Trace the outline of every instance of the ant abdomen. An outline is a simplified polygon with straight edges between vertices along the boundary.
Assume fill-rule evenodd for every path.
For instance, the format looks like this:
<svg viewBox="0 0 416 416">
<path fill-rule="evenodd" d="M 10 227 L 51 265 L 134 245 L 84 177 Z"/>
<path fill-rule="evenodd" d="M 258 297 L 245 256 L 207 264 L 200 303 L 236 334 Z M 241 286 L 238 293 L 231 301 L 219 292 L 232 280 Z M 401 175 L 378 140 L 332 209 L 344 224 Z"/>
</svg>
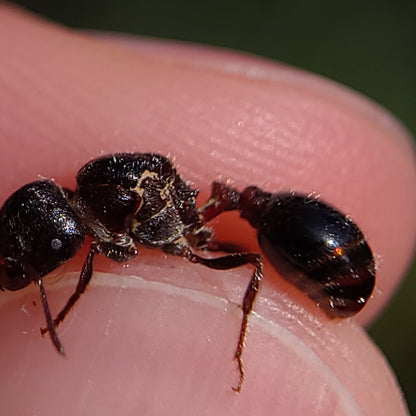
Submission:
<svg viewBox="0 0 416 416">
<path fill-rule="evenodd" d="M 362 309 L 372 293 L 375 282 L 375 265 L 373 256 L 364 236 L 356 224 L 347 216 L 315 198 L 293 193 L 269 193 L 253 186 L 245 189 L 240 196 L 239 208 L 242 216 L 257 230 L 259 243 L 265 255 L 273 265 L 284 277 L 303 291 L 312 299 L 331 317 L 346 317 L 354 315 Z"/>
</svg>

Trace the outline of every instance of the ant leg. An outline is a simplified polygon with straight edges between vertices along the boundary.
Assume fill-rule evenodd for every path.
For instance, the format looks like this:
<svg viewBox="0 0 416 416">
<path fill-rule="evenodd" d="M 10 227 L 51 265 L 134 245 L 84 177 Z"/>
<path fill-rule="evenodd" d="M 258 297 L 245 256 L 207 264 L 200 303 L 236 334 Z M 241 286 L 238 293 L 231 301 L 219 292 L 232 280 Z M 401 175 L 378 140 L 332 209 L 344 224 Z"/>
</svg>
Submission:
<svg viewBox="0 0 416 416">
<path fill-rule="evenodd" d="M 49 332 L 52 342 L 56 349 L 61 355 L 65 355 L 64 347 L 60 341 L 51 315 L 49 306 L 48 304 L 46 292 L 43 285 L 42 278 L 30 265 L 21 263 L 13 259 L 8 258 L 4 260 L 0 258 L 0 290 L 7 289 L 13 291 L 21 289 L 27 286 L 29 283 L 34 282 L 39 287 L 42 304 L 46 320 L 47 330 Z"/>
<path fill-rule="evenodd" d="M 220 214 L 226 211 L 237 210 L 239 209 L 240 193 L 235 189 L 230 187 L 223 183 L 217 182 L 213 182 L 211 188 L 211 193 L 210 197 L 207 201 L 198 211 L 199 216 L 204 224 Z"/>
<path fill-rule="evenodd" d="M 100 248 L 97 242 L 93 242 L 90 247 L 88 254 L 82 268 L 79 279 L 78 283 L 74 292 L 69 299 L 64 307 L 53 321 L 54 328 L 56 327 L 63 321 L 67 314 L 74 305 L 85 291 L 91 279 L 93 271 L 93 263 L 94 255 L 100 253 Z M 49 324 L 46 328 L 42 328 L 41 331 L 42 335 L 51 330 Z"/>
<path fill-rule="evenodd" d="M 43 285 L 41 277 L 34 281 L 38 286 L 40 290 L 41 295 L 41 299 L 45 315 L 47 324 L 47 331 L 49 332 L 52 342 L 57 350 L 61 355 L 65 355 L 64 347 L 60 341 L 56 332 L 56 326 L 52 318 L 47 300 L 46 292 Z M 43 329 L 41 329 L 43 335 Z"/>
<path fill-rule="evenodd" d="M 262 258 L 259 254 L 248 252 L 230 254 L 222 257 L 210 259 L 203 258 L 197 255 L 188 249 L 184 254 L 187 259 L 192 262 L 201 264 L 212 269 L 223 270 L 235 268 L 248 264 L 252 264 L 256 268 L 246 289 L 242 304 L 243 315 L 237 347 L 234 355 L 234 359 L 237 363 L 240 375 L 239 381 L 236 387 L 232 387 L 235 392 L 240 392 L 244 379 L 244 371 L 242 357 L 247 333 L 248 319 L 253 307 L 253 305 L 263 277 L 263 263 Z"/>
<path fill-rule="evenodd" d="M 74 305 L 85 291 L 91 279 L 93 272 L 93 261 L 95 254 L 103 254 L 110 259 L 121 262 L 125 262 L 137 255 L 137 249 L 130 237 L 122 235 L 120 236 L 115 236 L 110 242 L 102 242 L 92 241 L 88 254 L 81 270 L 80 276 L 75 290 L 64 307 L 53 321 L 54 325 L 57 326 L 61 323 Z M 41 333 L 44 334 L 49 331 L 49 327 L 41 329 Z"/>
</svg>

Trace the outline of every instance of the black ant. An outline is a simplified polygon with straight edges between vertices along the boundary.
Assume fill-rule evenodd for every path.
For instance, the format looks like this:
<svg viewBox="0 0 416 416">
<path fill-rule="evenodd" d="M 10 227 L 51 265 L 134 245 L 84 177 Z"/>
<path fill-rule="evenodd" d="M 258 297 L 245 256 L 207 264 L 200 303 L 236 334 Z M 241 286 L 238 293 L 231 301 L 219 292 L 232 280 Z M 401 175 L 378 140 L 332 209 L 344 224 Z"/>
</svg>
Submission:
<svg viewBox="0 0 416 416">
<path fill-rule="evenodd" d="M 309 295 L 330 317 L 347 317 L 355 314 L 365 305 L 373 290 L 375 279 L 374 259 L 363 235 L 351 219 L 320 201 L 292 193 L 267 193 L 256 187 L 247 187 L 241 193 L 225 184 L 214 182 L 210 199 L 200 208 L 195 207 L 198 190 L 193 190 L 183 181 L 168 158 L 155 154 L 121 153 L 106 156 L 93 160 L 79 170 L 75 192 L 46 179 L 35 181 L 24 186 L 11 195 L 0 210 L 0 289 L 18 290 L 33 282 L 39 287 L 47 324 L 42 333 L 48 332 L 56 349 L 64 355 L 64 349 L 55 330 L 87 287 L 93 274 L 93 259 L 96 254 L 101 254 L 117 262 L 126 262 L 138 255 L 137 245 L 160 249 L 169 254 L 179 256 L 213 269 L 224 270 L 251 264 L 254 270 L 242 302 L 243 315 L 239 338 L 234 358 L 238 364 L 240 375 L 235 391 L 240 391 L 244 377 L 242 355 L 249 317 L 263 277 L 263 262 L 260 254 L 249 252 L 235 252 L 211 259 L 202 257 L 194 251 L 200 249 L 229 251 L 227 245 L 216 241 L 212 232 L 205 224 L 224 211 L 237 210 L 257 230 L 260 245 L 267 258 L 278 268 L 282 265 L 290 266 L 284 275 Z M 50 312 L 42 278 L 73 257 L 83 245 L 86 235 L 93 238 L 75 290 L 59 314 L 53 319 Z"/>
</svg>

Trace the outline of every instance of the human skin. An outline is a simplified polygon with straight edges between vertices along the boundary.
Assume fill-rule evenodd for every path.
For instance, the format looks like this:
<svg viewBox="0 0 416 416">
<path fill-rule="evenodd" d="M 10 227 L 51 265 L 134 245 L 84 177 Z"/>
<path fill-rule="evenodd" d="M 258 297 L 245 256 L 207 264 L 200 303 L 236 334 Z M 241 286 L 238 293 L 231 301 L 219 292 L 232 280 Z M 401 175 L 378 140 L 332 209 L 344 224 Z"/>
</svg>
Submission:
<svg viewBox="0 0 416 416">
<path fill-rule="evenodd" d="M 171 156 L 183 178 L 201 190 L 198 201 L 204 203 L 212 180 L 230 180 L 239 190 L 252 183 L 271 191 L 292 189 L 319 193 L 323 199 L 352 216 L 368 238 L 378 263 L 376 290 L 368 305 L 354 320 L 329 320 L 309 299 L 289 284 L 265 261 L 265 278 L 252 315 L 244 355 L 246 378 L 240 394 L 231 391 L 239 376 L 233 358 L 241 317 L 239 305 L 252 270 L 249 266 L 229 271 L 215 271 L 157 251 L 144 250 L 125 267 L 98 257 L 91 287 L 57 331 L 68 353 L 63 357 L 56 353 L 47 337 L 42 338 L 38 328 L 44 325 L 44 314 L 34 284 L 18 292 L 1 293 L 0 414 L 39 415 L 176 415 L 401 415 L 408 414 L 393 376 L 383 357 L 360 326 L 377 316 L 395 289 L 410 260 L 415 239 L 416 173 L 413 149 L 406 131 L 385 111 L 364 98 L 332 82 L 289 67 L 235 53 L 141 40 L 92 36 L 52 24 L 3 4 L 0 8 L 0 127 L 2 184 L 1 201 L 23 184 L 42 176 L 53 178 L 64 186 L 73 187 L 76 171 L 87 161 L 102 154 L 125 151 L 156 152 Z M 88 245 L 66 265 L 44 280 L 51 308 L 56 313 L 72 292 Z M 233 241 L 258 253 L 255 232 L 235 214 L 225 214 L 212 224 L 220 240 Z"/>
</svg>

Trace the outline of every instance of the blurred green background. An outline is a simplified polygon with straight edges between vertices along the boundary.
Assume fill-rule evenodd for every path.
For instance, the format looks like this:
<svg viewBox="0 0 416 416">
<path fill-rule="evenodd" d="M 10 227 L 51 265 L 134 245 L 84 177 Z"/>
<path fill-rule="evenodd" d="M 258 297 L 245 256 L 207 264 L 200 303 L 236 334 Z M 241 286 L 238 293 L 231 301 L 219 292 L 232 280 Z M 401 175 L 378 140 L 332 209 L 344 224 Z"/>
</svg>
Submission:
<svg viewBox="0 0 416 416">
<path fill-rule="evenodd" d="M 247 51 L 281 61 L 324 75 L 363 93 L 393 112 L 416 137 L 416 1 L 406 0 L 355 1 L 343 2 L 324 0 L 307 1 L 303 0 L 282 1 L 214 0 L 199 2 L 195 1 L 165 0 L 146 1 L 134 0 L 109 1 L 103 0 L 74 0 L 67 2 L 56 0 L 21 0 L 16 3 L 52 19 L 73 27 L 125 32 L 141 35 L 183 40 Z M 416 415 L 416 331 L 412 330 L 416 317 L 416 270 L 414 266 L 393 301 L 380 319 L 370 328 L 370 334 L 384 352 L 395 371 L 406 396 L 411 413 Z"/>
</svg>

